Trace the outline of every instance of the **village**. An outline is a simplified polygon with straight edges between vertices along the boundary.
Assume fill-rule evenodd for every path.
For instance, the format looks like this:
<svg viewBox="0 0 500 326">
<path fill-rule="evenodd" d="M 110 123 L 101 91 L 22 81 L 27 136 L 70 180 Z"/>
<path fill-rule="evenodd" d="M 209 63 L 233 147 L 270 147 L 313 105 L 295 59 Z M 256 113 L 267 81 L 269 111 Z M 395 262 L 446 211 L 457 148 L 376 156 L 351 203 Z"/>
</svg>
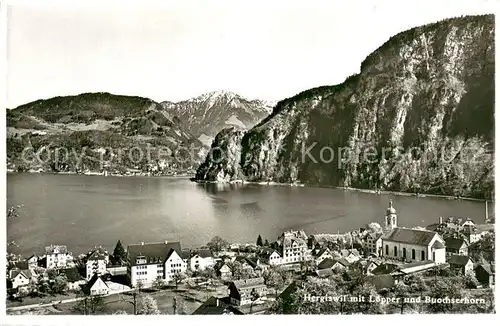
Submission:
<svg viewBox="0 0 500 326">
<path fill-rule="evenodd" d="M 476 224 L 470 218 L 436 217 L 436 223 L 424 227 L 404 228 L 404 217 L 399 217 L 391 200 L 385 212 L 381 212 L 381 224 L 375 221 L 362 228 L 347 233 L 307 235 L 303 230 L 286 230 L 274 241 L 264 240 L 259 234 L 255 244 L 231 244 L 217 236 L 202 248 L 182 248 L 180 242 L 168 240 L 154 243 L 130 244 L 125 248 L 119 240 L 112 254 L 101 247 L 90 248 L 87 253 L 74 256 L 65 245 L 51 245 L 46 247 L 43 255 L 34 254 L 27 258 L 9 254 L 7 269 L 7 314 L 280 314 L 323 313 L 342 314 L 365 313 L 421 313 L 494 312 L 493 290 L 495 285 L 494 238 L 494 217 L 489 216 L 487 207 L 483 224 Z M 332 298 L 359 298 L 350 300 L 333 300 Z"/>
</svg>

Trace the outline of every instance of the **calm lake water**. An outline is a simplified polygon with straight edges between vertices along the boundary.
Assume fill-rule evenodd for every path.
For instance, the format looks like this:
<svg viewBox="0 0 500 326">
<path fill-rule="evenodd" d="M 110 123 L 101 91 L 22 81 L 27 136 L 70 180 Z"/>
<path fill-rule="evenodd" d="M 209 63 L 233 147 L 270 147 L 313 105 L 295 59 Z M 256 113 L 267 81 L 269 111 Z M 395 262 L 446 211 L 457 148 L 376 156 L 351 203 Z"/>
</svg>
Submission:
<svg viewBox="0 0 500 326">
<path fill-rule="evenodd" d="M 183 247 L 205 245 L 213 236 L 218 235 L 232 242 L 254 242 L 260 233 L 264 239 L 274 240 L 283 231 L 289 229 L 304 229 L 307 234 L 344 232 L 361 227 L 372 221 L 382 224 L 390 196 L 378 195 L 324 188 L 247 185 L 200 185 L 183 178 L 113 177 L 76 175 L 22 174 L 7 174 L 7 206 L 23 204 L 19 218 L 7 220 L 7 238 L 9 242 L 14 240 L 21 248 L 9 247 L 13 252 L 29 255 L 34 252 L 41 253 L 47 244 L 66 244 L 70 250 L 76 254 L 88 251 L 93 245 L 101 245 L 111 250 L 119 239 L 124 245 L 133 243 L 170 240 L 180 240 Z M 439 216 L 467 216 L 480 223 L 484 220 L 484 203 L 441 199 L 391 196 L 398 213 L 398 225 L 410 227 L 420 225 L 424 226 L 437 221 Z"/>
</svg>

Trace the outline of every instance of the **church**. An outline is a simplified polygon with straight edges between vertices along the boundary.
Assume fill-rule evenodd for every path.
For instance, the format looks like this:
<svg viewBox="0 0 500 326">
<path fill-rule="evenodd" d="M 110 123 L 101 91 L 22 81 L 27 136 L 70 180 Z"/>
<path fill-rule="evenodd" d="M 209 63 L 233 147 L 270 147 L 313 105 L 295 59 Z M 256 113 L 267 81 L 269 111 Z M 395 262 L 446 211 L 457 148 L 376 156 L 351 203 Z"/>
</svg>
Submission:
<svg viewBox="0 0 500 326">
<path fill-rule="evenodd" d="M 397 213 L 391 200 L 387 209 L 385 219 L 385 231 L 382 237 L 382 255 L 384 258 L 395 259 L 409 262 L 414 261 L 433 261 L 440 265 L 446 262 L 445 247 L 445 243 L 438 233 L 431 231 L 397 227 Z"/>
</svg>

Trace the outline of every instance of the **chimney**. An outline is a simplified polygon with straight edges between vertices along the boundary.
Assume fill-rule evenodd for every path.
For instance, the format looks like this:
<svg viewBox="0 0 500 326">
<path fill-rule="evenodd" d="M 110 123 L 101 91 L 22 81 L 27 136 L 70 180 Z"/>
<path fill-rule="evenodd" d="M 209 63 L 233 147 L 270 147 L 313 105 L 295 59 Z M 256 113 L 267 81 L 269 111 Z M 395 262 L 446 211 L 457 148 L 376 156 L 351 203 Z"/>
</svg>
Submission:
<svg viewBox="0 0 500 326">
<path fill-rule="evenodd" d="M 443 224 L 443 219 L 441 215 L 439 218 L 439 224 Z"/>
</svg>

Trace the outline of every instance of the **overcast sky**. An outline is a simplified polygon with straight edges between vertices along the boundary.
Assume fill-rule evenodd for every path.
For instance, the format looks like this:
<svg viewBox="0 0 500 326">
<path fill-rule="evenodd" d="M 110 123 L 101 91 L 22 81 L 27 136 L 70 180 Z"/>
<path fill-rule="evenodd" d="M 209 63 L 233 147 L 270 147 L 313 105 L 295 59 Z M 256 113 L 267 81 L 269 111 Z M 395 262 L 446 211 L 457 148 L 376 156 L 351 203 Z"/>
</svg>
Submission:
<svg viewBox="0 0 500 326">
<path fill-rule="evenodd" d="M 359 72 L 360 63 L 365 57 L 395 34 L 412 27 L 450 17 L 493 12 L 493 1 L 443 1 L 437 0 L 399 1 L 308 1 L 290 3 L 286 8 L 254 1 L 246 5 L 204 1 L 194 6 L 193 2 L 144 7 L 120 5 L 82 7 L 54 5 L 46 1 L 40 6 L 18 4 L 8 7 L 8 88 L 7 107 L 14 107 L 37 99 L 99 91 L 148 97 L 158 101 L 168 100 L 177 101 L 215 90 L 229 90 L 250 98 L 278 100 L 316 86 L 341 83 L 348 75 Z"/>
</svg>

